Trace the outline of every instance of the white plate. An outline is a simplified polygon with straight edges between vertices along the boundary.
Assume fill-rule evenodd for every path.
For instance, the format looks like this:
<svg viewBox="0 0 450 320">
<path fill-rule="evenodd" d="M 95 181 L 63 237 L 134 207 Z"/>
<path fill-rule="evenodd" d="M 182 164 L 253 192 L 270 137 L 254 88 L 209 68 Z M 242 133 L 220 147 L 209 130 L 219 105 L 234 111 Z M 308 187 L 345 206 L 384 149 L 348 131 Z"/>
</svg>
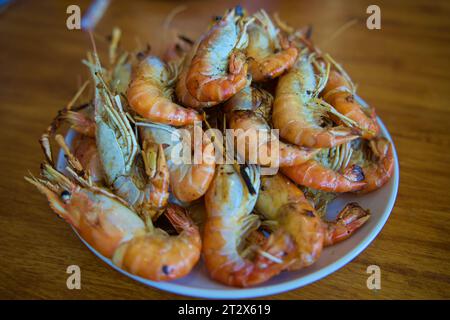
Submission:
<svg viewBox="0 0 450 320">
<path fill-rule="evenodd" d="M 351 194 L 338 197 L 329 207 L 327 213 L 327 218 L 333 219 L 345 204 L 352 201 L 358 202 L 363 208 L 370 209 L 371 217 L 364 226 L 348 239 L 336 245 L 325 248 L 319 260 L 311 266 L 302 270 L 293 272 L 285 272 L 258 286 L 243 289 L 226 286 L 212 280 L 208 277 L 206 268 L 201 261 L 189 275 L 183 278 L 168 282 L 155 282 L 131 274 L 119 268 L 99 253 L 80 237 L 84 244 L 96 255 L 111 267 L 133 279 L 149 286 L 181 295 L 205 298 L 229 299 L 258 297 L 276 294 L 304 286 L 320 279 L 334 272 L 348 263 L 364 250 L 374 239 L 383 227 L 388 218 L 393 207 L 397 195 L 399 180 L 399 170 L 397 154 L 393 144 L 393 150 L 395 162 L 394 174 L 388 183 L 380 189 L 369 194 L 356 196 Z M 387 137 L 392 143 L 392 139 L 383 123 L 379 120 L 382 136 Z M 71 129 L 66 138 L 69 145 L 75 134 Z M 64 155 L 60 152 L 58 159 L 58 167 L 64 163 Z"/>
</svg>

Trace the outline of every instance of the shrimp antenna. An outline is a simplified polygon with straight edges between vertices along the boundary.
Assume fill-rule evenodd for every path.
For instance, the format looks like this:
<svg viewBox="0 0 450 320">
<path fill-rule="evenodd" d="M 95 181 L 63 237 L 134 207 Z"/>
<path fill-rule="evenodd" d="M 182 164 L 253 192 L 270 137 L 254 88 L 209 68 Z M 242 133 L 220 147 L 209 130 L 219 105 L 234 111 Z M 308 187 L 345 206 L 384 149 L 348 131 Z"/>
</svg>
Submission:
<svg viewBox="0 0 450 320">
<path fill-rule="evenodd" d="M 180 5 L 171 10 L 164 20 L 163 27 L 164 32 L 164 36 L 167 36 L 167 31 L 168 33 L 171 24 L 175 17 L 175 16 L 184 11 L 188 8 L 187 7 L 186 5 Z"/>
<path fill-rule="evenodd" d="M 96 45 L 93 34 L 91 30 L 88 30 L 89 37 L 92 45 L 94 55 L 97 56 L 98 56 L 98 54 L 97 50 Z"/>
<path fill-rule="evenodd" d="M 119 45 L 122 33 L 120 28 L 116 27 L 114 27 L 112 31 L 111 40 L 109 48 L 109 61 L 110 65 L 114 65 L 116 61 L 117 56 L 117 52 Z"/>
<path fill-rule="evenodd" d="M 71 109 L 75 103 L 79 98 L 84 91 L 88 84 L 89 84 L 89 80 L 86 80 L 78 90 L 76 93 L 67 105 L 65 109 L 67 110 L 71 110 Z"/>
<path fill-rule="evenodd" d="M 322 47 L 325 46 L 332 41 L 338 37 L 354 25 L 358 22 L 358 19 L 355 18 L 350 20 L 345 23 L 334 32 L 332 34 L 329 38 L 322 42 L 321 45 Z"/>
</svg>

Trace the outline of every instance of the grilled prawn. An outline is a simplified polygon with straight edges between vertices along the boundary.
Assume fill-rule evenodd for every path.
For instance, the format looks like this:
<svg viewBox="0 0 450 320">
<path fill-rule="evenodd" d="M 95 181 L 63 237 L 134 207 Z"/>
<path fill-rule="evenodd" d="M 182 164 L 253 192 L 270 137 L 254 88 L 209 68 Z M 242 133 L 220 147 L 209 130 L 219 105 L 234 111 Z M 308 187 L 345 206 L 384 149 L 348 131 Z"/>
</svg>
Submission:
<svg viewBox="0 0 450 320">
<path fill-rule="evenodd" d="M 330 114 L 343 120 L 348 122 L 349 121 L 330 106 L 315 98 L 321 90 L 323 83 L 316 84 L 316 76 L 309 54 L 302 54 L 290 71 L 279 79 L 276 91 L 272 117 L 274 127 L 280 129 L 280 136 L 292 143 L 300 146 L 316 148 L 327 148 L 342 144 L 357 138 L 359 134 L 352 128 L 341 126 L 332 126 L 328 125 L 326 120 L 331 124 Z"/>
<path fill-rule="evenodd" d="M 261 179 L 261 190 L 256 205 L 256 210 L 267 219 L 266 224 L 275 230 L 281 228 L 291 236 L 295 244 L 296 257 L 289 267 L 289 270 L 297 270 L 308 266 L 314 263 L 320 257 L 323 247 L 332 245 L 348 238 L 367 221 L 370 216 L 368 212 L 364 211 L 360 206 L 354 203 L 348 204 L 338 215 L 335 221 L 324 221 L 317 214 L 314 208 L 305 197 L 301 190 L 281 174 L 271 176 L 263 176 Z"/>
<path fill-rule="evenodd" d="M 175 81 L 176 77 L 176 72 L 170 70 L 168 66 L 157 57 L 153 56 L 149 56 L 142 60 L 135 70 L 127 92 L 127 98 L 130 105 L 139 115 L 151 121 L 176 126 L 181 126 L 194 123 L 194 121 L 201 121 L 201 117 L 195 110 L 183 107 L 177 104 L 172 101 L 172 85 Z"/>
<path fill-rule="evenodd" d="M 51 208 L 78 231 L 81 237 L 105 257 L 111 258 L 116 265 L 134 274 L 156 281 L 176 279 L 184 276 L 190 272 L 199 259 L 201 250 L 201 239 L 198 229 L 186 215 L 183 209 L 174 205 L 170 205 L 165 213 L 168 218 L 179 234 L 171 236 L 161 229 L 154 227 L 150 219 L 143 219 L 128 206 L 126 201 L 115 195 L 106 189 L 93 185 L 90 179 L 78 175 L 77 170 L 78 166 L 73 166 L 77 159 L 70 153 L 66 155 L 69 160 L 69 165 L 66 169 L 69 173 L 71 180 L 48 164 L 42 164 L 42 178 L 24 178 L 47 197 Z M 60 145 L 67 152 L 68 148 L 63 141 L 59 140 Z M 46 150 L 46 156 L 52 151 Z"/>
<path fill-rule="evenodd" d="M 261 243 L 256 243 L 250 247 L 245 247 L 245 238 L 258 227 L 258 217 L 251 212 L 258 197 L 257 193 L 251 194 L 242 178 L 231 165 L 219 165 L 214 179 L 205 197 L 207 216 L 204 227 L 203 250 L 204 259 L 209 273 L 212 278 L 227 285 L 243 287 L 259 284 L 278 274 L 289 265 L 294 248 L 291 238 L 280 229 Z M 260 181 L 258 169 L 254 166 L 250 166 L 249 175 L 253 188 L 258 192 Z M 254 256 L 245 256 L 250 252 Z"/>
<path fill-rule="evenodd" d="M 187 73 L 185 83 L 190 94 L 197 100 L 201 102 L 214 102 L 219 103 L 226 100 L 242 89 L 250 83 L 252 77 L 247 74 L 248 66 L 246 61 L 246 57 L 243 51 L 248 44 L 247 25 L 253 21 L 240 16 L 236 13 L 236 9 L 232 9 L 209 30 L 202 38 L 194 55 Z"/>
</svg>

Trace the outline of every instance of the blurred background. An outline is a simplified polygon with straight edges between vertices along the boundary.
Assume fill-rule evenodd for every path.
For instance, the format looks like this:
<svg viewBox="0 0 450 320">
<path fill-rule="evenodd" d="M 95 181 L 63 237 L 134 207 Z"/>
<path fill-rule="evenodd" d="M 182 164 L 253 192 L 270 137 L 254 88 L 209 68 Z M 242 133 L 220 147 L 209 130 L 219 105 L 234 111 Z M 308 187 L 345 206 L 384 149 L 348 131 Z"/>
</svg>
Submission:
<svg viewBox="0 0 450 320">
<path fill-rule="evenodd" d="M 108 36 L 115 25 L 122 29 L 122 47 L 132 51 L 150 43 L 153 52 L 159 53 L 164 20 L 175 7 L 183 5 L 187 8 L 175 17 L 172 24 L 181 34 L 194 39 L 204 32 L 213 16 L 220 15 L 228 8 L 240 4 L 251 13 L 261 8 L 271 13 L 278 12 L 281 18 L 294 27 L 313 25 L 312 39 L 324 51 L 328 52 L 344 66 L 358 86 L 358 94 L 374 106 L 393 137 L 399 156 L 401 173 L 399 194 L 395 208 L 386 226 L 374 242 L 350 264 L 328 277 L 309 286 L 270 298 L 298 299 L 305 298 L 450 298 L 449 187 L 450 105 L 448 97 L 450 86 L 450 6 L 448 1 L 375 1 L 370 0 L 260 1 L 124 1 L 112 0 L 95 30 L 99 52 L 106 52 Z M 78 5 L 84 15 L 92 1 L 63 1 L 0 0 L 0 168 L 0 253 L 0 298 L 177 298 L 177 296 L 141 285 L 108 268 L 89 252 L 69 229 L 51 214 L 45 201 L 22 177 L 30 170 L 36 174 L 42 155 L 37 140 L 57 111 L 66 105 L 88 74 L 80 61 L 91 47 L 87 33 L 81 30 L 67 30 L 66 23 L 68 5 Z M 68 291 L 65 286 L 67 263 L 79 264 L 83 271 L 83 291 Z M 366 267 L 371 264 L 380 265 L 383 275 L 382 290 L 377 293 L 366 288 Z M 381 30 L 370 30 L 366 27 L 367 9 L 373 3 L 381 8 Z"/>
</svg>

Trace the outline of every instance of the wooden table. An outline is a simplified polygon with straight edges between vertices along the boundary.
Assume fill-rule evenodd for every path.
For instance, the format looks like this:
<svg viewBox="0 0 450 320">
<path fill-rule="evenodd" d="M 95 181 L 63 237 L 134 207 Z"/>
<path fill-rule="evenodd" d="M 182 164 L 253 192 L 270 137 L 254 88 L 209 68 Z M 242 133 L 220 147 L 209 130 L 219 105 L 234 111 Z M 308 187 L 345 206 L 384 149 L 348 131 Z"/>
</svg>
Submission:
<svg viewBox="0 0 450 320">
<path fill-rule="evenodd" d="M 408 1 L 376 1 L 381 8 L 382 30 L 367 30 L 366 25 L 366 8 L 372 1 L 260 1 L 260 5 L 272 12 L 276 11 L 292 25 L 299 26 L 310 23 L 314 26 L 314 39 L 344 65 L 358 84 L 360 95 L 375 106 L 393 136 L 400 159 L 400 189 L 395 207 L 385 227 L 373 243 L 353 261 L 335 273 L 306 287 L 267 298 L 272 299 L 331 299 L 450 298 L 450 170 L 450 100 L 448 96 L 450 85 L 450 7 L 448 2 Z M 67 225 L 55 217 L 42 196 L 22 178 L 29 170 L 36 174 L 43 157 L 37 139 L 58 110 L 70 100 L 79 84 L 87 75 L 80 62 L 91 45 L 83 31 L 70 31 L 65 27 L 67 5 L 77 2 L 83 11 L 88 7 L 87 1 L 17 1 L 0 14 L 0 113 L 1 170 L 0 175 L 0 298 L 63 299 L 93 298 L 108 299 L 175 299 L 179 296 L 146 287 L 112 270 L 87 250 Z M 175 7 L 186 1 L 114 1 L 96 30 L 99 35 L 107 35 L 113 26 L 121 26 L 124 35 L 123 44 L 125 48 L 136 49 L 138 37 L 141 43 L 150 42 L 157 52 L 164 17 Z M 175 23 L 187 36 L 194 37 L 200 34 L 212 15 L 220 14 L 234 3 L 197 1 L 188 4 L 188 9 L 179 15 Z M 382 275 L 382 290 L 374 292 L 366 288 L 366 267 L 372 264 L 380 265 Z M 66 267 L 72 264 L 80 265 L 82 272 L 82 290 L 66 289 Z M 353 18 L 356 23 L 336 38 L 332 37 L 333 32 Z M 253 1 L 240 1 L 253 10 L 258 9 Z M 97 43 L 102 51 L 105 47 L 104 43 Z"/>
</svg>

